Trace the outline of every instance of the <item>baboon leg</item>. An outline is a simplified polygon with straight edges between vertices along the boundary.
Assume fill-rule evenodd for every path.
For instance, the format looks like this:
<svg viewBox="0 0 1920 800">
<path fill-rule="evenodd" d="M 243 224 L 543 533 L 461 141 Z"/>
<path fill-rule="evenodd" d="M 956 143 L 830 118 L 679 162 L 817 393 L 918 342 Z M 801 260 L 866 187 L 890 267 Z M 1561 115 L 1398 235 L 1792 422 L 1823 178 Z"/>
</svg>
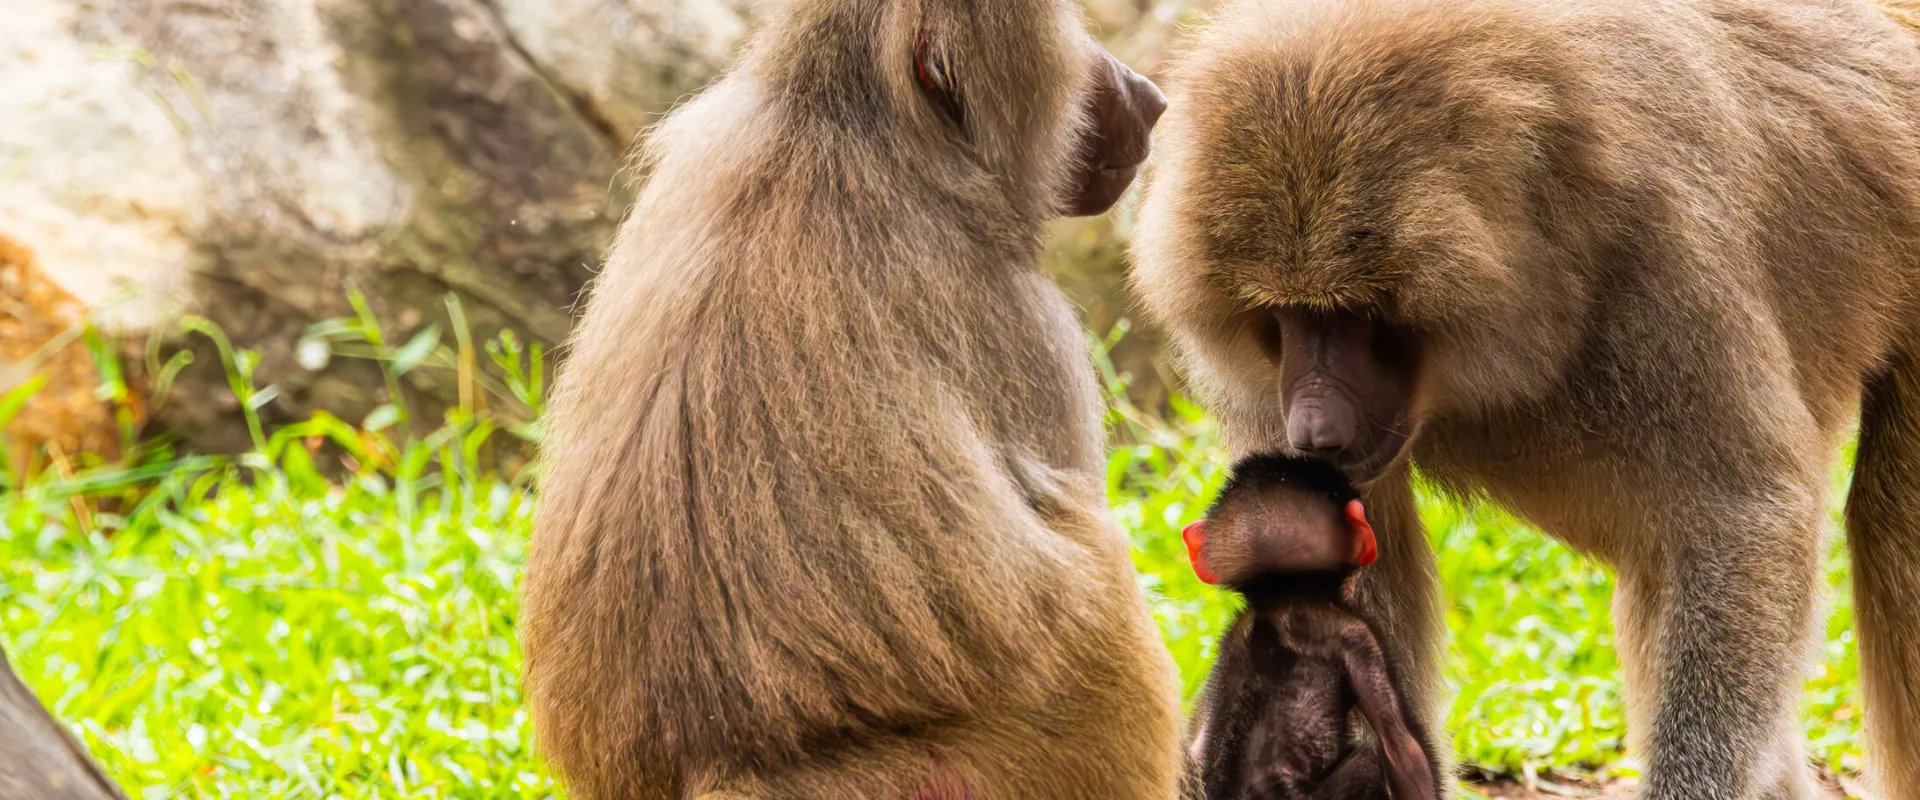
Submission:
<svg viewBox="0 0 1920 800">
<path fill-rule="evenodd" d="M 1382 760 L 1378 748 L 1369 746 L 1355 750 L 1345 759 L 1308 794 L 1308 800 L 1384 800 L 1388 797 L 1382 773 Z M 1285 796 L 1275 795 L 1271 800 L 1289 800 Z"/>
<path fill-rule="evenodd" d="M 1424 533 L 1414 502 L 1410 469 L 1404 462 L 1365 488 L 1363 500 L 1369 522 L 1375 530 L 1380 550 L 1379 560 L 1356 577 L 1356 600 L 1374 624 L 1409 717 L 1409 726 L 1425 747 L 1436 773 L 1442 799 L 1451 796 L 1452 752 L 1441 721 L 1445 706 L 1440 675 L 1444 638 L 1441 598 L 1433 550 Z"/>
<path fill-rule="evenodd" d="M 1658 573 L 1649 565 L 1618 565 L 1613 607 L 1616 646 L 1622 664 L 1626 702 L 1628 751 L 1644 759 L 1657 744 L 1650 739 L 1659 722 L 1661 695 L 1659 647 L 1662 635 L 1663 608 L 1658 589 Z M 1757 796 L 1771 800 L 1791 800 L 1816 796 L 1811 772 L 1803 766 L 1797 729 L 1788 726 L 1779 745 L 1759 755 L 1765 761 L 1758 774 L 1761 780 Z M 1786 679 L 1790 691 L 1798 691 L 1797 671 Z M 1696 797 L 1683 789 L 1675 796 Z"/>
<path fill-rule="evenodd" d="M 1795 712 L 1804 676 L 1818 574 L 1821 526 L 1820 487 L 1787 475 L 1774 487 L 1705 491 L 1663 514 L 1675 527 L 1656 539 L 1664 543 L 1657 570 L 1663 579 L 1654 609 L 1629 612 L 1654 618 L 1635 634 L 1653 633 L 1655 663 L 1634 668 L 1658 677 L 1650 728 L 1640 735 L 1648 768 L 1646 800 L 1811 800 L 1814 789 Z M 1643 657 L 1650 648 L 1640 642 L 1628 650 Z M 1711 478 L 1694 484 L 1711 487 Z"/>
<path fill-rule="evenodd" d="M 1884 800 L 1920 800 L 1920 360 L 1904 352 L 1892 360 L 1887 372 L 1868 383 L 1862 411 L 1855 471 L 1846 509 L 1847 534 L 1852 561 L 1856 626 L 1859 630 L 1859 659 L 1864 678 L 1869 765 Z"/>
<path fill-rule="evenodd" d="M 1388 800 L 1387 790 L 1382 771 L 1379 748 L 1368 746 L 1359 748 L 1350 753 L 1310 789 L 1303 790 L 1300 783 L 1293 775 L 1276 772 L 1255 779 L 1244 796 L 1234 800 Z"/>
<path fill-rule="evenodd" d="M 1648 745 L 1647 736 L 1652 729 L 1657 702 L 1656 647 L 1660 637 L 1659 572 L 1653 565 L 1624 563 L 1616 565 L 1616 578 L 1612 605 L 1616 647 L 1622 667 L 1626 702 L 1628 751 L 1644 757 Z"/>
</svg>

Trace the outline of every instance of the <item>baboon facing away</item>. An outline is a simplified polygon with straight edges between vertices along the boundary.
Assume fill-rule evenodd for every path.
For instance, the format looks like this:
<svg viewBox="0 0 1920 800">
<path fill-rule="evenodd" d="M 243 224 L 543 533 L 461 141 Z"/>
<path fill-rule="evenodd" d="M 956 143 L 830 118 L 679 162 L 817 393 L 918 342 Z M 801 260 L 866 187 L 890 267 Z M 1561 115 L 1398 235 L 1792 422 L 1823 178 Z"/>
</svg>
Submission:
<svg viewBox="0 0 1920 800">
<path fill-rule="evenodd" d="M 1176 66 L 1136 243 L 1138 291 L 1153 315 L 1173 329 L 1238 454 L 1285 446 L 1333 458 L 1362 483 L 1383 554 L 1359 585 L 1409 692 L 1433 722 L 1439 620 L 1431 559 L 1411 511 L 1408 459 L 1450 493 L 1487 496 L 1618 570 L 1615 622 L 1625 671 L 1631 743 L 1646 763 L 1645 798 L 1805 798 L 1814 791 L 1795 711 L 1814 624 L 1828 472 L 1857 410 L 1861 440 L 1847 514 L 1870 741 L 1868 763 L 1889 800 L 1920 799 L 1920 251 L 1920 54 L 1913 31 L 1868 1 L 1842 0 L 1244 0 L 1218 11 Z"/>
<path fill-rule="evenodd" d="M 1178 781 L 1179 725 L 1174 671 L 1135 586 L 1125 540 L 1106 516 L 1097 394 L 1083 339 L 1068 305 L 1035 268 L 1044 220 L 1060 211 L 1103 212 L 1130 183 L 1164 103 L 1154 87 L 1098 50 L 1064 0 L 796 0 L 752 40 L 733 72 L 666 120 L 647 143 L 648 183 L 621 231 L 571 346 L 551 415 L 538 518 L 524 586 L 526 678 L 542 752 L 578 795 L 587 798 L 1170 798 Z"/>
</svg>

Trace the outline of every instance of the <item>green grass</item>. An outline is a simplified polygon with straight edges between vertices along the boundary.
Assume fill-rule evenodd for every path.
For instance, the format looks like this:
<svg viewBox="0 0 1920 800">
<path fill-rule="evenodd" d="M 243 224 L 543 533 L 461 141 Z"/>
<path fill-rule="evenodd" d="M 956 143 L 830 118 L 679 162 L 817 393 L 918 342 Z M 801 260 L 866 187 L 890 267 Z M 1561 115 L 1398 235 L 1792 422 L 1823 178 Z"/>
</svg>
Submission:
<svg viewBox="0 0 1920 800">
<path fill-rule="evenodd" d="M 136 797 L 541 797 L 558 791 L 533 755 L 517 677 L 516 582 L 530 528 L 531 497 L 514 483 L 472 477 L 443 481 L 436 474 L 465 475 L 486 425 L 462 418 L 432 440 L 398 443 L 324 419 L 306 428 L 271 436 L 265 451 L 233 463 L 167 471 L 159 486 L 117 515 L 73 500 L 118 484 L 112 474 L 33 483 L 0 496 L 0 636 L 24 677 Z M 1462 762 L 1485 774 L 1632 774 L 1622 757 L 1623 719 L 1607 609 L 1611 581 L 1604 570 L 1488 508 L 1458 508 L 1430 498 L 1422 502 L 1449 601 L 1451 725 Z M 1198 409 L 1177 402 L 1170 420 L 1147 417 L 1121 402 L 1111 415 L 1118 441 L 1108 473 L 1115 515 L 1133 535 L 1141 583 L 1191 690 L 1205 674 L 1214 637 L 1231 611 L 1224 597 L 1194 580 L 1178 545 L 1177 528 L 1194 517 L 1223 476 L 1219 434 Z M 1850 612 L 1841 591 L 1807 696 L 1806 725 L 1816 757 L 1837 768 L 1857 769 L 1858 718 Z M 318 478 L 299 441 L 319 435 L 360 448 L 359 475 L 342 486 Z M 1838 551 L 1830 574 L 1837 588 L 1845 580 Z"/>
<path fill-rule="evenodd" d="M 1419 508 L 1437 559 L 1448 607 L 1449 645 L 1445 673 L 1453 698 L 1447 722 L 1461 763 L 1480 777 L 1528 778 L 1549 773 L 1593 780 L 1637 775 L 1636 765 L 1623 758 L 1625 727 L 1622 689 L 1611 635 L 1611 572 L 1488 505 L 1462 507 L 1423 490 Z M 1117 517 L 1131 533 L 1137 549 L 1135 563 L 1191 694 L 1205 676 L 1214 641 L 1234 610 L 1226 598 L 1191 576 L 1177 531 L 1198 515 L 1224 478 L 1225 458 L 1218 432 L 1200 410 L 1176 401 L 1170 420 L 1146 418 L 1122 403 L 1113 412 L 1114 427 L 1135 443 L 1115 448 L 1109 462 L 1109 492 Z M 1836 535 L 1828 558 L 1829 618 L 1806 687 L 1803 715 L 1812 757 L 1834 772 L 1856 773 L 1861 769 L 1858 676 L 1844 548 Z M 1833 531 L 1838 532 L 1843 479 L 1833 491 Z"/>
</svg>

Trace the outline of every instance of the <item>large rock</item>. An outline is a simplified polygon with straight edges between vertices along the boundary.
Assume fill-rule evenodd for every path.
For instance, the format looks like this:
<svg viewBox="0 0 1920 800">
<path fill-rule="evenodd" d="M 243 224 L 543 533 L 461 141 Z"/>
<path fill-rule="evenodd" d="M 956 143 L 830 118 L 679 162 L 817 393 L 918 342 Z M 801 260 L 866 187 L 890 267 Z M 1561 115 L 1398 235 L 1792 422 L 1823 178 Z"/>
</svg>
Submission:
<svg viewBox="0 0 1920 800">
<path fill-rule="evenodd" d="M 766 0 L 11 0 L 0 34 L 0 227 L 35 252 L 47 274 L 122 330 L 167 332 L 182 311 L 211 317 L 237 345 L 261 355 L 252 380 L 280 391 L 261 411 L 271 424 L 323 407 L 354 421 L 386 400 L 387 384 L 373 362 L 299 346 L 310 324 L 353 314 L 348 292 L 361 293 L 392 343 L 431 323 L 448 324 L 447 295 L 455 296 L 477 338 L 507 328 L 552 344 L 565 339 L 578 293 L 591 276 L 630 197 L 624 155 L 645 126 L 722 70 Z M 157 420 L 203 451 L 244 449 L 249 436 L 213 348 L 197 336 L 181 338 L 198 356 L 153 410 Z M 1061 237 L 1091 255 L 1050 261 L 1097 326 L 1125 313 L 1110 221 L 1063 223 Z M 1149 70 L 1183 2 L 1100 0 L 1090 15 L 1117 54 Z M 428 424 L 454 391 L 446 370 L 417 369 L 399 381 Z M 1137 372 L 1153 358 L 1128 356 Z"/>
</svg>

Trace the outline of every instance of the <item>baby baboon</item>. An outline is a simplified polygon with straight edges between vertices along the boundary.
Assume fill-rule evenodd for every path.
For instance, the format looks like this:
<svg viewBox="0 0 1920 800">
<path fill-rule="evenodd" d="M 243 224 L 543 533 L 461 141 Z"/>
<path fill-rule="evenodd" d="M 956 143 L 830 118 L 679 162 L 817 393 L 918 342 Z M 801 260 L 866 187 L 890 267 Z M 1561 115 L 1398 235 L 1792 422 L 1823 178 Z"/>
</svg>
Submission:
<svg viewBox="0 0 1920 800">
<path fill-rule="evenodd" d="M 1096 214 L 1114 203 L 1140 163 L 1164 102 L 1152 84 L 1113 61 L 1081 31 L 1077 9 L 1063 0 L 795 0 L 753 38 L 732 73 L 667 119 L 646 144 L 648 182 L 620 233 L 572 343 L 549 418 L 545 475 L 525 583 L 526 679 L 540 745 L 577 797 L 594 798 L 1169 798 L 1178 783 L 1180 723 L 1175 673 L 1135 585 L 1126 542 L 1106 514 L 1097 387 L 1072 310 L 1036 267 L 1044 220 L 1064 210 Z"/>
<path fill-rule="evenodd" d="M 1830 465 L 1857 412 L 1861 438 L 1848 515 L 1870 741 L 1868 760 L 1889 800 L 1920 799 L 1920 494 L 1920 51 L 1913 31 L 1867 0 L 1238 0 L 1219 10 L 1178 61 L 1136 241 L 1138 291 L 1153 315 L 1173 330 L 1238 453 L 1288 447 L 1333 459 L 1363 486 L 1383 557 L 1356 580 L 1355 600 L 1378 630 L 1416 719 L 1434 732 L 1439 624 L 1431 559 L 1412 513 L 1409 458 L 1443 490 L 1488 497 L 1617 569 L 1616 622 L 1627 687 L 1631 745 L 1647 765 L 1644 798 L 1807 798 L 1814 790 L 1795 713 L 1816 605 Z"/>
<path fill-rule="evenodd" d="M 1190 753 L 1205 800 L 1436 800 L 1437 775 L 1390 676 L 1383 649 L 1370 625 L 1350 604 L 1355 574 L 1377 558 L 1376 542 L 1357 492 L 1338 469 L 1327 462 L 1269 453 L 1243 459 L 1205 518 L 1183 532 L 1196 573 L 1206 582 L 1226 585 L 1246 598 L 1247 605 L 1220 642 L 1216 664 L 1199 701 Z M 1373 732 L 1373 741 L 1354 743 L 1349 724 L 1356 709 Z"/>
</svg>

